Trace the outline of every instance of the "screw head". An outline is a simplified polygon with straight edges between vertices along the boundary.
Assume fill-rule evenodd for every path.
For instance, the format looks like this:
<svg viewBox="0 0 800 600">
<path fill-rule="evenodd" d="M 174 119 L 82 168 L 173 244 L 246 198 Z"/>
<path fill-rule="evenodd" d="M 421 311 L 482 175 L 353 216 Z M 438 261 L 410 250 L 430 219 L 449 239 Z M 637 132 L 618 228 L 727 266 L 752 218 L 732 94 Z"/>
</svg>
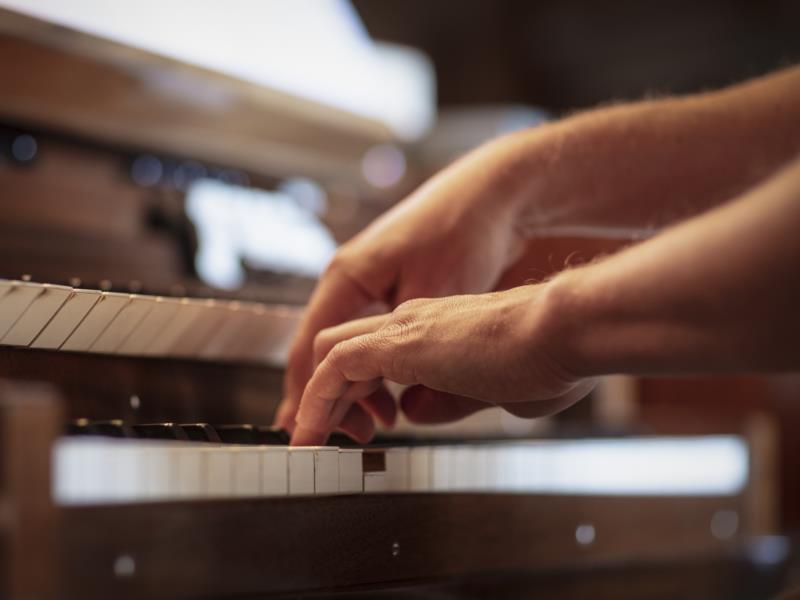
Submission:
<svg viewBox="0 0 800 600">
<path fill-rule="evenodd" d="M 113 566 L 115 576 L 119 578 L 125 578 L 133 576 L 135 574 L 136 564 L 132 556 L 124 554 L 117 557 Z"/>
</svg>

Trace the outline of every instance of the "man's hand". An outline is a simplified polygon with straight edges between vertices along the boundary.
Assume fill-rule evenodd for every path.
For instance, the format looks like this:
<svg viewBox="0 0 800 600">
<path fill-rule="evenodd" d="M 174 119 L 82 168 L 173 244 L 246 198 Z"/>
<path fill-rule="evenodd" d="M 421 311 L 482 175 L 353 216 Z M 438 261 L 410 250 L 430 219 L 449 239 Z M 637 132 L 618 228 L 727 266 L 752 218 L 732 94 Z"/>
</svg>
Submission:
<svg viewBox="0 0 800 600">
<path fill-rule="evenodd" d="M 442 172 L 340 249 L 312 297 L 290 355 L 285 384 L 285 395 L 275 423 L 292 431 L 300 399 L 313 371 L 313 341 L 320 331 L 358 317 L 376 301 L 390 310 L 408 299 L 489 292 L 523 248 L 525 238 L 558 234 L 620 236 L 651 234 L 672 223 L 692 217 L 725 202 L 766 177 L 800 150 L 800 66 L 717 92 L 681 98 L 667 98 L 588 111 L 548 126 L 508 136 L 479 148 Z M 349 433 L 366 431 L 374 417 L 387 425 L 393 423 L 396 407 L 384 388 L 372 386 L 370 393 L 352 404 L 338 425 Z"/>
<path fill-rule="evenodd" d="M 342 428 L 359 440 L 370 439 L 374 426 L 370 418 L 353 418 L 355 403 L 377 390 L 384 378 L 409 386 L 401 400 L 403 409 L 410 419 L 421 422 L 437 422 L 454 420 L 488 406 L 499 405 L 518 415 L 532 417 L 559 411 L 580 399 L 592 388 L 592 382 L 572 377 L 560 358 L 556 319 L 552 316 L 545 285 L 519 287 L 505 292 L 407 301 L 391 313 L 353 321 L 321 332 L 316 338 L 315 355 L 317 367 L 303 394 L 292 442 L 297 445 L 323 444 L 332 430 Z"/>
<path fill-rule="evenodd" d="M 305 387 L 312 373 L 314 339 L 320 331 L 363 315 L 370 306 L 380 302 L 384 311 L 413 298 L 484 292 L 492 290 L 505 268 L 515 261 L 525 243 L 515 226 L 519 201 L 514 184 L 519 177 L 505 162 L 509 153 L 506 142 L 502 140 L 485 147 L 446 169 L 340 249 L 319 283 L 311 299 L 290 354 L 285 382 L 284 399 L 276 415 L 276 424 L 289 430 L 294 430 L 296 412 Z M 340 425 L 348 433 L 363 432 L 374 416 L 387 426 L 393 422 L 396 410 L 394 402 L 383 387 L 373 386 L 371 393 L 358 399 Z"/>
</svg>

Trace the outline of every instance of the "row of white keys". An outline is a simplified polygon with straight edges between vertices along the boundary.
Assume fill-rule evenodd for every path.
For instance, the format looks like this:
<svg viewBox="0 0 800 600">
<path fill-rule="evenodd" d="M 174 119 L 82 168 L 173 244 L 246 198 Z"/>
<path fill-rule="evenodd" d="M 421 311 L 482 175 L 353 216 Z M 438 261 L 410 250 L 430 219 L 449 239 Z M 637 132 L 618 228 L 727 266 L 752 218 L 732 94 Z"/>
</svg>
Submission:
<svg viewBox="0 0 800 600">
<path fill-rule="evenodd" d="M 245 302 L 164 298 L 155 296 L 77 289 L 69 287 L 20 281 L 0 280 L 0 344 L 46 349 L 142 356 L 201 358 L 213 360 L 243 360 L 278 365 L 285 364 L 289 345 L 300 319 L 302 309 L 285 306 L 271 306 Z"/>
<path fill-rule="evenodd" d="M 114 354 L 122 344 L 136 329 L 145 317 L 151 310 L 155 302 L 153 297 L 130 294 L 127 302 L 108 325 L 102 331 L 89 348 L 90 352 Z"/>
<path fill-rule="evenodd" d="M 344 494 L 353 493 L 360 493 L 364 491 L 363 451 L 358 449 L 339 449 L 339 491 Z"/>
<path fill-rule="evenodd" d="M 415 492 L 524 491 L 532 489 L 540 472 L 535 464 L 536 444 L 516 443 L 419 446 L 408 448 L 389 448 L 386 454 L 386 492 Z"/>
<path fill-rule="evenodd" d="M 180 300 L 155 297 L 150 310 L 138 325 L 122 343 L 117 350 L 120 354 L 133 355 L 143 355 L 152 343 L 169 325 L 171 321 L 177 314 L 181 306 Z"/>
<path fill-rule="evenodd" d="M 5 322 L 0 326 L 0 330 L 6 331 L 1 338 L 3 344 L 18 346 L 29 346 L 41 330 L 43 323 L 47 324 L 60 309 L 71 293 L 71 288 L 65 286 L 45 285 L 40 286 L 23 282 L 0 300 L 0 314 Z M 8 322 L 16 316 L 15 321 L 8 326 Z"/>
<path fill-rule="evenodd" d="M 405 447 L 386 448 L 385 455 L 386 483 L 386 490 L 392 492 L 408 491 L 410 483 L 409 478 L 409 448 Z"/>
<path fill-rule="evenodd" d="M 88 352 L 94 343 L 115 318 L 131 300 L 131 295 L 127 294 L 108 292 L 101 292 L 100 297 L 61 346 L 63 350 Z"/>
<path fill-rule="evenodd" d="M 412 448 L 409 453 L 409 491 L 531 493 L 643 494 L 662 493 L 697 494 L 736 494 L 746 482 L 748 471 L 748 452 L 743 441 L 732 436 L 710 436 L 697 439 L 655 439 L 532 441 L 421 447 Z"/>
<path fill-rule="evenodd" d="M 67 339 L 83 320 L 104 294 L 98 291 L 74 289 L 70 294 L 56 314 L 46 323 L 30 345 L 34 348 L 55 350 L 61 347 Z"/>
<path fill-rule="evenodd" d="M 340 450 L 334 447 L 298 447 L 192 443 L 148 440 L 123 440 L 111 438 L 75 437 L 60 440 L 55 448 L 54 463 L 54 492 L 56 500 L 65 504 L 81 504 L 245 497 L 320 495 L 361 493 L 363 489 L 362 470 L 362 451 L 358 449 Z"/>
</svg>

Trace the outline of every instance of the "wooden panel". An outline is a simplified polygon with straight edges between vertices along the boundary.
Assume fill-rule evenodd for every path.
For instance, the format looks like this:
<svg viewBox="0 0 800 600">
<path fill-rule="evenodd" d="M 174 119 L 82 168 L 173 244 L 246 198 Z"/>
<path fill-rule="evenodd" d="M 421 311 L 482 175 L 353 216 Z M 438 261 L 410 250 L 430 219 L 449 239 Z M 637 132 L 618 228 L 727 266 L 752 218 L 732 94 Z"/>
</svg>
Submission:
<svg viewBox="0 0 800 600">
<path fill-rule="evenodd" d="M 326 589 L 419 582 L 472 574 L 524 570 L 540 571 L 617 562 L 701 557 L 729 552 L 736 542 L 720 542 L 711 536 L 708 523 L 716 510 L 737 508 L 736 498 L 616 498 L 471 494 L 430 495 L 374 496 L 72 508 L 63 510 L 62 560 L 66 591 L 75 598 L 205 597 Z M 576 526 L 591 522 L 598 533 L 594 543 L 584 548 L 575 542 Z M 136 568 L 127 576 L 114 575 L 114 564 L 122 557 Z"/>
<path fill-rule="evenodd" d="M 167 239 L 153 235 L 143 236 L 137 240 L 89 237 L 37 229 L 9 228 L 2 224 L 0 228 L 0 276 L 8 278 L 18 278 L 23 274 L 31 274 L 36 281 L 64 283 L 71 277 L 77 277 L 86 282 L 96 282 L 107 279 L 117 284 L 127 285 L 132 279 L 144 282 L 151 289 L 168 290 L 170 285 L 180 281 L 184 273 L 184 267 L 174 245 Z"/>
<path fill-rule="evenodd" d="M 216 423 L 246 423 L 271 424 L 273 411 L 280 399 L 282 375 L 280 371 L 262 366 L 214 363 L 185 360 L 142 359 L 62 352 L 0 348 L 0 378 L 44 381 L 51 383 L 61 391 L 66 402 L 65 411 L 67 418 L 113 419 L 123 418 L 132 422 L 173 421 L 208 421 Z M 134 394 L 139 398 L 139 409 L 132 408 L 130 400 Z"/>
<path fill-rule="evenodd" d="M 61 430 L 60 404 L 49 386 L 0 382 L 0 479 L 2 483 L 0 511 L 2 563 L 2 596 L 9 598 L 54 598 L 57 581 L 56 538 L 57 514 L 50 495 L 50 464 L 52 443 Z"/>
<path fill-rule="evenodd" d="M 0 115 L 10 119 L 74 133 L 128 147 L 151 149 L 272 175 L 305 175 L 364 184 L 359 165 L 365 149 L 393 138 L 387 128 L 374 121 L 216 73 L 82 33 L 55 26 L 5 10 L 0 12 L 0 78 L 4 83 Z"/>
<path fill-rule="evenodd" d="M 86 234 L 94 237 L 103 236 L 132 239 L 143 233 L 146 216 L 148 190 L 135 186 L 123 170 L 124 163 L 121 156 L 73 143 L 69 143 L 46 136 L 35 135 L 39 150 L 34 163 L 22 166 L 0 164 L 0 187 L 4 209 L 4 225 L 29 229 L 34 228 Z"/>
</svg>

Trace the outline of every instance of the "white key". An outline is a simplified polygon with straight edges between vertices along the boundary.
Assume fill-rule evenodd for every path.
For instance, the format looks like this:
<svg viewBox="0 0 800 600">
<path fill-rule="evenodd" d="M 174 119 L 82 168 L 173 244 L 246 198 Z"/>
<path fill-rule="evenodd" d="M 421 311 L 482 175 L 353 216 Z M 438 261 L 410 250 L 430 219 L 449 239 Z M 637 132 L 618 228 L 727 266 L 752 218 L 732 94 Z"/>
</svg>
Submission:
<svg viewBox="0 0 800 600">
<path fill-rule="evenodd" d="M 33 348 L 48 349 L 56 349 L 60 347 L 89 312 L 102 295 L 100 291 L 75 289 L 71 292 L 60 309 L 29 346 Z"/>
<path fill-rule="evenodd" d="M 533 448 L 525 444 L 515 444 L 511 449 L 509 458 L 512 465 L 511 469 L 512 477 L 512 490 L 516 492 L 523 492 L 528 491 L 531 485 L 535 484 L 535 477 L 532 471 L 530 458 Z"/>
<path fill-rule="evenodd" d="M 429 491 L 431 488 L 430 466 L 431 456 L 431 447 L 413 447 L 409 449 L 409 487 L 410 491 Z"/>
<path fill-rule="evenodd" d="M 227 449 L 223 446 L 212 446 L 205 449 L 205 459 L 204 463 L 206 468 L 205 481 L 205 495 L 211 497 L 224 497 L 233 495 L 233 454 L 231 450 Z"/>
<path fill-rule="evenodd" d="M 222 311 L 221 324 L 204 344 L 198 355 L 204 358 L 235 358 L 230 350 L 235 347 L 249 324 L 249 312 L 241 308 L 239 302 L 232 302 L 221 305 L 218 310 Z"/>
<path fill-rule="evenodd" d="M 513 491 L 515 483 L 515 472 L 512 447 L 509 443 L 491 446 L 491 459 L 494 470 L 494 481 L 496 490 L 504 492 Z"/>
<path fill-rule="evenodd" d="M 177 300 L 179 308 L 163 329 L 147 346 L 144 351 L 144 355 L 157 356 L 167 356 L 178 341 L 202 314 L 204 307 L 202 302 L 185 299 Z"/>
<path fill-rule="evenodd" d="M 133 332 L 155 304 L 153 297 L 131 295 L 129 303 L 125 305 L 90 347 L 90 352 L 103 353 L 114 353 Z"/>
<path fill-rule="evenodd" d="M 95 341 L 116 316 L 130 301 L 130 294 L 124 294 L 108 292 L 102 292 L 100 297 L 85 317 L 62 345 L 60 349 L 72 351 L 88 351 Z"/>
<path fill-rule="evenodd" d="M 387 490 L 394 492 L 404 492 L 409 490 L 409 448 L 388 448 L 385 453 L 385 462 L 387 477 Z"/>
<path fill-rule="evenodd" d="M 44 284 L 43 289 L 5 335 L 2 339 L 2 344 L 21 346 L 28 346 L 43 329 L 62 306 L 73 290 L 69 287 Z"/>
<path fill-rule="evenodd" d="M 474 447 L 472 452 L 473 462 L 472 476 L 470 482 L 470 486 L 468 489 L 475 491 L 487 491 L 492 488 L 491 478 L 490 453 L 488 447 L 482 444 Z"/>
<path fill-rule="evenodd" d="M 192 322 L 191 326 L 185 329 L 168 351 L 169 355 L 188 357 L 199 357 L 206 343 L 222 325 L 226 314 L 226 308 L 219 302 L 212 300 L 206 300 L 201 303 L 198 315 Z"/>
<path fill-rule="evenodd" d="M 45 287 L 41 284 L 26 282 L 17 282 L 15 281 L 6 287 L 6 293 L 0 299 L 0 338 L 4 337 L 35 299 L 44 291 Z"/>
<path fill-rule="evenodd" d="M 314 449 L 306 447 L 290 447 L 288 450 L 288 469 L 289 483 L 288 490 L 290 495 L 314 495 Z"/>
<path fill-rule="evenodd" d="M 260 462 L 261 454 L 255 446 L 236 446 L 232 449 L 233 459 L 233 496 L 258 496 L 261 491 L 261 467 Z"/>
<path fill-rule="evenodd" d="M 260 317 L 266 312 L 266 308 L 260 304 L 242 302 L 239 306 L 239 324 L 225 342 L 225 346 L 222 352 L 225 358 L 236 360 L 253 360 L 254 351 L 262 342 L 261 324 Z"/>
<path fill-rule="evenodd" d="M 335 494 L 339 492 L 339 455 L 338 448 L 334 447 L 314 447 L 314 477 L 315 475 L 314 490 L 315 494 L 319 495 L 326 494 Z"/>
<path fill-rule="evenodd" d="M 167 442 L 153 442 L 142 444 L 142 451 L 144 463 L 143 473 L 144 495 L 147 499 L 157 500 L 164 500 L 173 496 L 175 476 L 177 468 L 174 444 Z"/>
<path fill-rule="evenodd" d="M 363 451 L 360 449 L 339 449 L 339 491 L 344 494 L 359 493 L 363 493 Z"/>
<path fill-rule="evenodd" d="M 0 299 L 13 287 L 16 282 L 11 280 L 0 279 Z"/>
<path fill-rule="evenodd" d="M 450 446 L 435 446 L 431 448 L 431 487 L 432 491 L 448 491 L 452 489 L 453 480 L 451 455 L 453 454 Z"/>
<path fill-rule="evenodd" d="M 289 348 L 297 330 L 302 314 L 302 309 L 290 306 L 271 306 L 263 308 L 254 323 L 255 328 L 260 334 L 252 344 L 250 356 L 253 360 L 276 366 L 285 366 L 287 360 Z"/>
<path fill-rule="evenodd" d="M 122 502 L 142 501 L 150 496 L 149 483 L 147 479 L 149 465 L 147 452 L 143 450 L 141 443 L 118 440 L 110 440 L 105 451 L 108 462 L 107 467 L 108 471 L 107 492 L 110 500 Z"/>
<path fill-rule="evenodd" d="M 76 437 L 60 439 L 53 447 L 53 494 L 57 502 L 64 504 L 94 504 L 108 499 L 104 489 L 108 487 L 102 477 L 107 471 L 106 450 L 107 444 L 106 440 Z"/>
<path fill-rule="evenodd" d="M 376 471 L 372 472 L 365 472 L 363 475 L 363 485 L 364 493 L 379 493 L 386 492 L 387 490 L 386 472 L 382 471 Z"/>
<path fill-rule="evenodd" d="M 474 456 L 475 454 L 472 446 L 465 445 L 450 448 L 450 489 L 458 491 L 465 491 L 473 489 L 473 474 L 475 469 Z"/>
<path fill-rule="evenodd" d="M 289 492 L 289 476 L 288 451 L 285 447 L 275 446 L 257 446 L 261 455 L 261 494 L 265 496 L 286 496 Z"/>
<path fill-rule="evenodd" d="M 155 297 L 151 309 L 135 329 L 122 343 L 117 350 L 117 353 L 127 355 L 142 355 L 151 344 L 168 325 L 181 306 L 180 301 L 178 300 Z"/>
<path fill-rule="evenodd" d="M 203 475 L 204 471 L 203 461 L 207 455 L 204 452 L 204 448 L 201 444 L 191 443 L 182 445 L 176 450 L 177 460 L 177 471 L 175 475 L 175 480 L 174 491 L 176 496 L 182 498 L 199 498 L 203 495 L 204 487 Z"/>
</svg>

